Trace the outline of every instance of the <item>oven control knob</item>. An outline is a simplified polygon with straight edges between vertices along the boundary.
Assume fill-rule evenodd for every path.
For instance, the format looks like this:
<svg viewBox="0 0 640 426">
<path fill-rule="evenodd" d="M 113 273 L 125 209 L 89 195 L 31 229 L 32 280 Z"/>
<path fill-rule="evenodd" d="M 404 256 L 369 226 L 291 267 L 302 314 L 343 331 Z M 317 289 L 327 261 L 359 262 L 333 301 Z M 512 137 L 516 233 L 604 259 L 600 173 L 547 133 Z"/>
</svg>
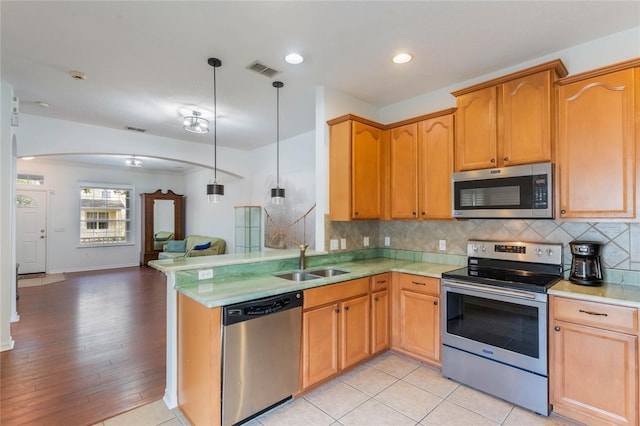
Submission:
<svg viewBox="0 0 640 426">
<path fill-rule="evenodd" d="M 538 256 L 541 256 L 542 254 L 542 250 L 540 248 L 536 248 L 538 249 L 535 249 L 534 253 Z"/>
<path fill-rule="evenodd" d="M 476 244 L 472 244 L 471 247 L 472 251 L 477 252 L 478 250 L 478 246 Z"/>
<path fill-rule="evenodd" d="M 552 249 L 546 249 L 545 254 L 546 252 L 547 256 L 552 256 L 553 254 L 553 253 Z"/>
<path fill-rule="evenodd" d="M 486 250 L 486 248 L 483 244 L 481 247 L 482 252 L 485 252 Z"/>
</svg>

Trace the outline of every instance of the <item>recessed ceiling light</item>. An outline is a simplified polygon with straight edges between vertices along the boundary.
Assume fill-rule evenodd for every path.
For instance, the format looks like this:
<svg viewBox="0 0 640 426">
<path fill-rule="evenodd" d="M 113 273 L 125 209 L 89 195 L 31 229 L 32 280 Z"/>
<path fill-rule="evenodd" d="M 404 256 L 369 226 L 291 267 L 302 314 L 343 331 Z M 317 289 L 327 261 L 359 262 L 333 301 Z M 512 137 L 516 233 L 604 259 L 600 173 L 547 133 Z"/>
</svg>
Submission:
<svg viewBox="0 0 640 426">
<path fill-rule="evenodd" d="M 42 101 L 38 101 L 34 103 L 41 108 L 49 108 L 50 106 L 50 104 L 46 102 Z"/>
<path fill-rule="evenodd" d="M 304 59 L 301 54 L 296 53 L 290 53 L 285 56 L 285 61 L 290 64 L 298 64 L 303 63 Z"/>
<path fill-rule="evenodd" d="M 409 62 L 413 59 L 412 55 L 408 53 L 402 53 L 395 55 L 392 59 L 393 62 L 397 64 L 403 64 Z"/>
<path fill-rule="evenodd" d="M 70 75 L 72 79 L 79 80 L 85 80 L 87 79 L 87 75 L 83 72 L 73 70 L 75 71 L 69 71 L 69 75 Z"/>
</svg>

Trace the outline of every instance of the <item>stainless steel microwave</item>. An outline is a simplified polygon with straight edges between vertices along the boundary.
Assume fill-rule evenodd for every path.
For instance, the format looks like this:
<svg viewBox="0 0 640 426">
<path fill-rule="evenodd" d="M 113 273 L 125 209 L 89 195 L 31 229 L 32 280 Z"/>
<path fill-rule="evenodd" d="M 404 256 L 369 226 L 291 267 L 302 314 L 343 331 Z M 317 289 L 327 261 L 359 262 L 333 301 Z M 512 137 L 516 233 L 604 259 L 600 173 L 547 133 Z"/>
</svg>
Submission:
<svg viewBox="0 0 640 426">
<path fill-rule="evenodd" d="M 553 218 L 553 164 L 548 162 L 508 167 L 458 172 L 452 175 L 452 214 L 454 218 Z"/>
</svg>

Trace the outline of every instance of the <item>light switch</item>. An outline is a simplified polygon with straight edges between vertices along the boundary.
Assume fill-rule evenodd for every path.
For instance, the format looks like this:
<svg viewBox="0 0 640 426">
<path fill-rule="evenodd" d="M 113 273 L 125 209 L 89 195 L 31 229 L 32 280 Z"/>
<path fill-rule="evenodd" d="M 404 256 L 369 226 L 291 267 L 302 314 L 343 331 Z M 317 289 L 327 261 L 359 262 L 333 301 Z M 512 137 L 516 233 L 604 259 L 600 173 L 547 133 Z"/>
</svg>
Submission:
<svg viewBox="0 0 640 426">
<path fill-rule="evenodd" d="M 384 246 L 389 247 L 390 245 L 390 237 L 384 237 Z"/>
</svg>

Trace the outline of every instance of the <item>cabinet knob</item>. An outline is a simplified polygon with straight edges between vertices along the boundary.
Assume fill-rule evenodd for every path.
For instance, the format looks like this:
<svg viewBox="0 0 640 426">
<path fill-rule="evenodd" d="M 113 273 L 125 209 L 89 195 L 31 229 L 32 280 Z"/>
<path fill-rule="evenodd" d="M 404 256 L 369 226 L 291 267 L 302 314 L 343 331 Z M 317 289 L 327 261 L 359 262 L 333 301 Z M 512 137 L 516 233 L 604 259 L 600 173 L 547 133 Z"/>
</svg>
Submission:
<svg viewBox="0 0 640 426">
<path fill-rule="evenodd" d="M 439 302 L 437 300 L 432 303 L 437 306 Z"/>
<path fill-rule="evenodd" d="M 508 163 L 509 159 L 508 157 L 504 157 L 503 159 L 506 163 L 507 161 Z"/>
<path fill-rule="evenodd" d="M 560 327 L 559 326 L 555 326 L 554 329 L 557 333 L 558 332 L 560 331 Z"/>
<path fill-rule="evenodd" d="M 492 163 L 495 163 L 496 160 L 493 158 L 489 161 Z"/>
<path fill-rule="evenodd" d="M 375 297 L 374 300 L 375 301 L 377 302 L 379 299 L 378 297 Z"/>
<path fill-rule="evenodd" d="M 427 212 L 423 211 L 421 212 L 422 216 L 425 216 L 427 214 L 425 213 Z"/>
<path fill-rule="evenodd" d="M 414 212 L 416 211 L 412 212 L 412 216 L 416 216 L 416 212 Z"/>
<path fill-rule="evenodd" d="M 349 309 L 348 305 L 347 307 L 346 305 L 344 308 L 345 311 L 348 311 Z"/>
<path fill-rule="evenodd" d="M 340 312 L 339 309 L 335 309 L 335 313 L 339 313 Z"/>
<path fill-rule="evenodd" d="M 564 209 L 563 209 L 559 212 L 564 215 L 565 213 L 566 215 L 566 210 Z"/>
<path fill-rule="evenodd" d="M 357 210 L 355 213 L 354 211 L 354 216 L 357 216 L 358 214 Z"/>
</svg>

